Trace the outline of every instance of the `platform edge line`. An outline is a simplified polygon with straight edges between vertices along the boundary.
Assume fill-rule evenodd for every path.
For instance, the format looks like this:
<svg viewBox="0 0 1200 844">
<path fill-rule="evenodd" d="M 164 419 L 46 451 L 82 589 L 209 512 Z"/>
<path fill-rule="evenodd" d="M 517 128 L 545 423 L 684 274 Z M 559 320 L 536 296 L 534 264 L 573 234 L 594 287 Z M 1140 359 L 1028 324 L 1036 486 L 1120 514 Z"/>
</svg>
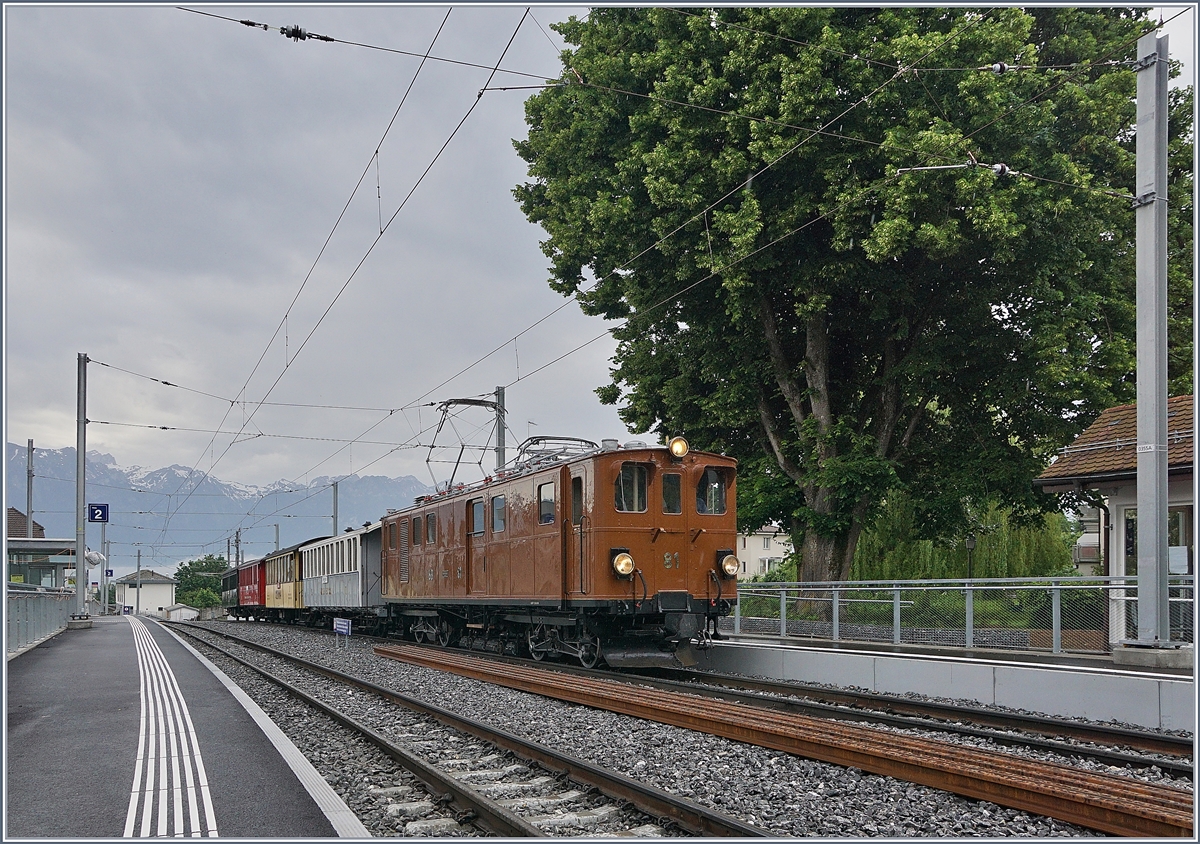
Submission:
<svg viewBox="0 0 1200 844">
<path fill-rule="evenodd" d="M 296 746 L 248 694 L 212 662 L 172 630 L 159 625 L 198 659 L 230 692 L 243 707 L 268 738 L 330 822 L 339 837 L 368 839 L 372 837 L 366 827 Z"/>
</svg>

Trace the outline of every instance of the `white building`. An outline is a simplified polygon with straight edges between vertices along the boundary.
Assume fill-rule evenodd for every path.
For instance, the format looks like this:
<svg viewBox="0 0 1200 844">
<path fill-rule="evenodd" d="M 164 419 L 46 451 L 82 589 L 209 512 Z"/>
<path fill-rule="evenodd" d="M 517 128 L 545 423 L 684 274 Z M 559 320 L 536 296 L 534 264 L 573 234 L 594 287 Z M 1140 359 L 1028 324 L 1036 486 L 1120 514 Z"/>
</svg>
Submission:
<svg viewBox="0 0 1200 844">
<path fill-rule="evenodd" d="M 780 564 L 786 556 L 792 552 L 792 548 L 790 535 L 777 525 L 767 525 L 752 533 L 739 535 L 736 555 L 741 562 L 741 570 L 737 578 L 746 579 L 766 573 L 771 567 Z"/>
<path fill-rule="evenodd" d="M 162 615 L 165 620 L 174 621 L 188 621 L 197 619 L 200 614 L 200 610 L 184 604 L 173 604 L 162 611 Z"/>
<path fill-rule="evenodd" d="M 176 603 L 175 598 L 176 580 L 148 569 L 144 569 L 139 573 L 135 572 L 115 580 L 117 605 L 131 608 L 130 613 L 147 613 L 160 614 Z M 139 601 L 139 582 L 141 596 Z"/>
</svg>

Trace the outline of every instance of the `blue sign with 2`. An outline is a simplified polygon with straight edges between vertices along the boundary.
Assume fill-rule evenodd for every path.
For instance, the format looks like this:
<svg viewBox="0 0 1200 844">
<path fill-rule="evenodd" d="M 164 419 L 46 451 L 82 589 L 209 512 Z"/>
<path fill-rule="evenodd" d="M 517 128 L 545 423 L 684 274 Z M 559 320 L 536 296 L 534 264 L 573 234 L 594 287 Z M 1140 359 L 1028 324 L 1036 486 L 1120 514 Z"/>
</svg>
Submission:
<svg viewBox="0 0 1200 844">
<path fill-rule="evenodd" d="M 88 516 L 88 521 L 91 522 L 107 523 L 109 520 L 109 504 L 87 504 Z"/>
</svg>

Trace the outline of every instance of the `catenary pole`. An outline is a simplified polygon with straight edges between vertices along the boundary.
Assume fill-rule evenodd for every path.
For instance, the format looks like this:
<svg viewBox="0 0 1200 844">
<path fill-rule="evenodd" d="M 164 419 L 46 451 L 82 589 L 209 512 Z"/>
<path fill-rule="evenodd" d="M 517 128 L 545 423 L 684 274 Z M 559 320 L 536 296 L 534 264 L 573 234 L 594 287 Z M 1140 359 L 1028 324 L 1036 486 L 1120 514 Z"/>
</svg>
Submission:
<svg viewBox="0 0 1200 844">
<path fill-rule="evenodd" d="M 76 480 L 76 532 L 75 561 L 77 604 L 77 614 L 82 617 L 87 615 L 86 600 L 87 589 L 86 536 L 86 383 L 88 356 L 84 353 L 77 354 L 77 443 Z"/>
<path fill-rule="evenodd" d="M 1138 40 L 1135 220 L 1136 234 L 1137 493 L 1137 557 L 1138 603 L 1137 645 L 1161 646 L 1169 644 L 1167 515 L 1167 315 L 1167 139 L 1168 38 L 1151 32 Z"/>
<path fill-rule="evenodd" d="M 141 550 L 138 548 L 137 555 L 136 593 L 135 604 L 135 615 L 140 615 L 140 603 L 142 583 L 141 578 Z"/>
<path fill-rule="evenodd" d="M 34 443 L 33 439 L 28 439 L 27 444 L 27 462 L 26 519 L 26 538 L 33 538 L 33 521 L 32 517 L 33 507 L 33 484 L 34 472 L 33 468 L 34 458 Z"/>
<path fill-rule="evenodd" d="M 332 512 L 332 536 L 338 536 L 338 482 L 332 482 L 333 507 Z"/>
<path fill-rule="evenodd" d="M 498 385 L 495 389 L 496 415 L 496 445 L 495 449 L 497 470 L 502 469 L 506 461 L 505 450 L 505 388 Z"/>
<path fill-rule="evenodd" d="M 100 526 L 101 534 L 100 547 L 100 551 L 104 559 L 100 566 L 101 611 L 101 615 L 107 615 L 107 577 L 106 573 L 108 562 L 106 531 L 107 523 L 102 522 Z"/>
</svg>

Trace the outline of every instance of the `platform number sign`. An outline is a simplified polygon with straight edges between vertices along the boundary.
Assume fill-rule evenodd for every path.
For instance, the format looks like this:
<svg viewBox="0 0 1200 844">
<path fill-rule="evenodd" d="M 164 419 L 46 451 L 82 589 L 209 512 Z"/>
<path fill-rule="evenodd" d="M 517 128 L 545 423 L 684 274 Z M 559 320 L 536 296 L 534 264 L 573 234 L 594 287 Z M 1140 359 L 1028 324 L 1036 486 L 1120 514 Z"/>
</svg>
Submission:
<svg viewBox="0 0 1200 844">
<path fill-rule="evenodd" d="M 88 504 L 87 508 L 88 512 L 88 521 L 94 523 L 107 523 L 109 520 L 109 504 Z"/>
</svg>

